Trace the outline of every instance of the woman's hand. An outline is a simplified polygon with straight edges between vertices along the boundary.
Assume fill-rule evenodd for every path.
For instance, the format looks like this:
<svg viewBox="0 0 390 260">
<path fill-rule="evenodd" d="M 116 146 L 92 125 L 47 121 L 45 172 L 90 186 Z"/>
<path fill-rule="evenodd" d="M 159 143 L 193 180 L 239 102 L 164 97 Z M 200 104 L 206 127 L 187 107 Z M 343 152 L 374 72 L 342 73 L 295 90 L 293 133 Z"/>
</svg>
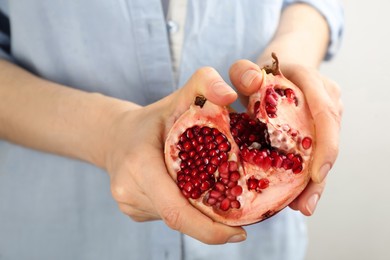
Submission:
<svg viewBox="0 0 390 260">
<path fill-rule="evenodd" d="M 305 190 L 290 205 L 291 208 L 301 211 L 303 214 L 308 216 L 313 214 L 319 199 L 324 189 L 326 181 L 326 177 L 336 160 L 338 154 L 339 136 L 340 124 L 343 110 L 343 106 L 340 97 L 340 90 L 337 84 L 323 76 L 317 70 L 296 64 L 281 64 L 281 70 L 285 77 L 301 88 L 305 95 L 313 118 L 316 129 L 316 147 L 311 172 L 312 170 L 311 180 Z M 247 101 L 247 96 L 257 91 L 260 86 L 263 79 L 258 65 L 247 60 L 241 60 L 232 65 L 230 72 L 230 77 L 232 82 L 241 94 L 241 99 L 245 105 Z"/>
<path fill-rule="evenodd" d="M 191 236 L 205 243 L 212 244 L 219 244 L 229 242 L 236 242 L 244 240 L 246 236 L 245 231 L 239 227 L 231 227 L 214 222 L 191 205 L 183 196 L 174 181 L 167 172 L 164 159 L 164 141 L 168 131 L 177 117 L 189 108 L 196 95 L 202 95 L 215 104 L 228 105 L 236 99 L 237 95 L 222 79 L 213 68 L 202 68 L 195 73 L 185 86 L 168 97 L 150 105 L 122 113 L 118 116 L 111 127 L 107 138 L 109 145 L 107 150 L 105 168 L 109 172 L 113 197 L 117 201 L 121 211 L 136 221 L 145 221 L 161 219 L 171 228 Z"/>
</svg>

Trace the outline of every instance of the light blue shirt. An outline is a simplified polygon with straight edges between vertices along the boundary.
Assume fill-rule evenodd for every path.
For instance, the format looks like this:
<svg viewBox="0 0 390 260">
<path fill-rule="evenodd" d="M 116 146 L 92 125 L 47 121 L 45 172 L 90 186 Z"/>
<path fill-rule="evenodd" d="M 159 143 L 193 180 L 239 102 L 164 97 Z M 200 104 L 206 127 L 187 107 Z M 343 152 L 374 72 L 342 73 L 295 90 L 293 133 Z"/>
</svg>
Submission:
<svg viewBox="0 0 390 260">
<path fill-rule="evenodd" d="M 255 61 L 275 33 L 282 8 L 294 2 L 306 2 L 317 8 L 328 21 L 331 37 L 327 58 L 331 57 L 337 49 L 342 31 L 343 19 L 342 8 L 337 0 L 315 0 L 297 1 L 268 0 L 258 1 L 248 0 L 236 1 L 216 0 L 204 1 L 188 0 L 186 23 L 184 29 L 184 37 L 177 83 L 172 72 L 172 62 L 169 43 L 169 35 L 160 0 L 56 0 L 0 0 L 0 57 L 11 61 L 44 78 L 87 91 L 97 92 L 145 105 L 160 99 L 184 84 L 196 69 L 205 65 L 215 67 L 228 82 L 228 68 L 236 59 L 248 59 Z M 205 245 L 166 227 L 161 221 L 136 223 L 120 212 L 111 196 L 108 175 L 93 166 L 82 162 L 30 150 L 0 140 L 0 259 L 94 259 L 211 259 L 215 258 L 224 259 L 303 259 L 307 243 L 305 222 L 301 214 L 287 209 L 269 220 L 247 227 L 248 239 L 244 243 L 215 246 Z M 7 34 L 7 18 L 10 22 L 11 34 Z"/>
</svg>

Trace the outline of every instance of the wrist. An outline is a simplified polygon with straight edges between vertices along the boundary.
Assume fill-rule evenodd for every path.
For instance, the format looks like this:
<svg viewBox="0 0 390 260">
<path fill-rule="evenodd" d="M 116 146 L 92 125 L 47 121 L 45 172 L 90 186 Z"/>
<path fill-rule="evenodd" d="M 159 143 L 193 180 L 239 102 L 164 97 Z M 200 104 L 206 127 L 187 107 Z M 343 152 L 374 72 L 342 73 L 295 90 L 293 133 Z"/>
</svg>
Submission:
<svg viewBox="0 0 390 260">
<path fill-rule="evenodd" d="M 91 113 L 91 119 L 88 125 L 85 129 L 89 129 L 84 134 L 85 138 L 83 142 L 87 149 L 81 156 L 83 160 L 91 163 L 101 168 L 106 168 L 107 156 L 112 150 L 116 133 L 115 132 L 115 127 L 124 115 L 132 111 L 136 110 L 141 107 L 136 104 L 102 95 L 98 93 L 90 93 L 90 99 L 93 106 Z"/>
</svg>

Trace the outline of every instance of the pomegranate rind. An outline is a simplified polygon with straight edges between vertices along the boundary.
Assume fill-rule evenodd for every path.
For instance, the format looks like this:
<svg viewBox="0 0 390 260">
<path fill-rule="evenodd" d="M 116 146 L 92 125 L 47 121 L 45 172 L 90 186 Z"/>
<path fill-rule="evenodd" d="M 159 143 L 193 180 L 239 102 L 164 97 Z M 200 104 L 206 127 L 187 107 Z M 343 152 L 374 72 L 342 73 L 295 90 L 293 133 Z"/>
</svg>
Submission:
<svg viewBox="0 0 390 260">
<path fill-rule="evenodd" d="M 268 218 L 280 211 L 291 203 L 306 187 L 310 179 L 310 172 L 313 154 L 315 149 L 315 130 L 309 107 L 301 90 L 291 82 L 287 80 L 279 70 L 277 59 L 272 68 L 266 68 L 262 70 L 264 80 L 258 92 L 250 97 L 247 112 L 252 118 L 256 118 L 267 124 L 271 146 L 285 155 L 291 153 L 298 155 L 302 158 L 302 171 L 295 173 L 290 170 L 272 167 L 268 169 L 264 169 L 259 166 L 244 160 L 240 154 L 240 150 L 231 134 L 229 108 L 218 106 L 208 101 L 201 106 L 194 104 L 178 118 L 169 132 L 165 144 L 165 160 L 168 171 L 172 178 L 176 181 L 180 165 L 179 151 L 177 147 L 180 135 L 193 126 L 206 126 L 217 129 L 226 136 L 232 146 L 228 156 L 228 160 L 236 161 L 238 165 L 238 171 L 241 177 L 237 184 L 242 187 L 242 194 L 236 197 L 240 204 L 240 208 L 231 208 L 225 211 L 217 207 L 206 204 L 209 192 L 204 192 L 199 199 L 188 199 L 192 205 L 215 221 L 232 226 L 239 226 L 252 224 Z M 277 100 L 277 109 L 276 116 L 270 116 L 266 109 L 267 89 L 288 89 L 294 92 L 296 100 L 280 96 Z M 249 190 L 247 183 L 250 178 L 260 179 L 264 178 L 269 181 L 268 187 L 261 191 Z M 218 169 L 214 174 L 217 180 L 219 175 Z M 306 142 L 302 145 L 304 138 Z"/>
</svg>

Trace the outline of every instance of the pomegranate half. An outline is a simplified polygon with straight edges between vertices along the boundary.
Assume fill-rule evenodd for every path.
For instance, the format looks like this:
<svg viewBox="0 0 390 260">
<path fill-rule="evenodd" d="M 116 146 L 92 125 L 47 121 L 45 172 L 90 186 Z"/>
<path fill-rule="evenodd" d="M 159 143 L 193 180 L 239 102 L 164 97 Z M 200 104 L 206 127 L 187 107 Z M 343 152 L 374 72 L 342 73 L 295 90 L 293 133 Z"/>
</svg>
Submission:
<svg viewBox="0 0 390 260">
<path fill-rule="evenodd" d="M 258 91 L 249 98 L 249 104 L 246 113 L 231 112 L 230 108 L 218 106 L 208 101 L 202 96 L 194 97 L 194 103 L 176 121 L 168 134 L 165 145 L 165 160 L 168 171 L 177 184 L 183 195 L 199 210 L 214 220 L 232 226 L 245 225 L 261 221 L 275 214 L 294 200 L 306 186 L 310 178 L 310 166 L 315 145 L 313 120 L 303 94 L 300 89 L 282 75 L 277 57 L 273 55 L 274 60 L 273 64 L 262 69 L 264 79 Z"/>
</svg>

